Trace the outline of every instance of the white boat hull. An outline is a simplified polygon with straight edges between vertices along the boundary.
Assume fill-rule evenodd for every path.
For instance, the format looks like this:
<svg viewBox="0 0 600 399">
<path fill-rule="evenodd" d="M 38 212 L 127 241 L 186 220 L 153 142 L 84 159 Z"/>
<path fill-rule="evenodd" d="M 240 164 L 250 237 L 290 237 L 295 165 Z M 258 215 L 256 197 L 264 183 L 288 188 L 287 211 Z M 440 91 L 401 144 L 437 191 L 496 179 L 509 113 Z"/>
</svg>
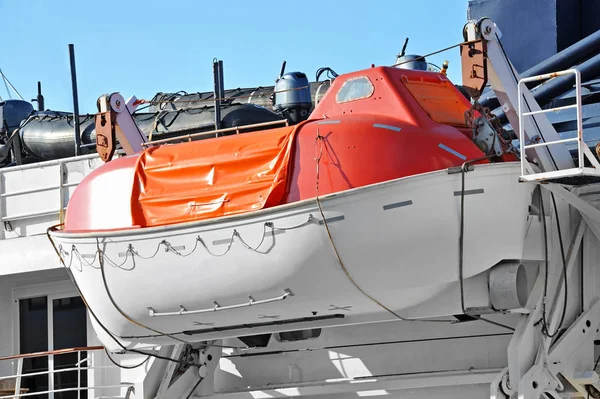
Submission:
<svg viewBox="0 0 600 399">
<path fill-rule="evenodd" d="M 90 308 L 106 328 L 126 344 L 151 344 L 172 341 L 164 332 L 187 342 L 275 331 L 388 320 L 396 317 L 381 305 L 401 316 L 405 310 L 424 318 L 460 314 L 460 297 L 450 288 L 458 282 L 461 174 L 443 170 L 387 182 L 321 197 L 320 202 L 334 245 L 345 266 L 340 264 L 330 240 L 317 201 L 309 200 L 243 215 L 171 226 L 97 234 L 52 233 L 55 242 Z M 466 175 L 464 226 L 464 279 L 479 275 L 505 259 L 521 259 L 532 186 L 518 182 L 520 166 L 517 162 L 477 166 Z M 419 314 L 419 305 L 446 295 L 443 306 Z M 115 347 L 114 342 L 105 342 L 108 347 Z"/>
</svg>

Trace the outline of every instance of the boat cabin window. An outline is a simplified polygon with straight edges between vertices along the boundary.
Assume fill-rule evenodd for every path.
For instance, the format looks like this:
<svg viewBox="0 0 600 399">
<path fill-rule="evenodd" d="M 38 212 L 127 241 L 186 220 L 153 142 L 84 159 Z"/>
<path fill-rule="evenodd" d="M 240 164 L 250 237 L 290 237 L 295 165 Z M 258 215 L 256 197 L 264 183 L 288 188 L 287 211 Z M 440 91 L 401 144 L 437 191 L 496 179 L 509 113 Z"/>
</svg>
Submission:
<svg viewBox="0 0 600 399">
<path fill-rule="evenodd" d="M 349 79 L 343 83 L 336 96 L 336 103 L 343 103 L 353 101 L 370 97 L 374 91 L 374 87 L 370 80 L 365 76 L 358 77 Z"/>
</svg>

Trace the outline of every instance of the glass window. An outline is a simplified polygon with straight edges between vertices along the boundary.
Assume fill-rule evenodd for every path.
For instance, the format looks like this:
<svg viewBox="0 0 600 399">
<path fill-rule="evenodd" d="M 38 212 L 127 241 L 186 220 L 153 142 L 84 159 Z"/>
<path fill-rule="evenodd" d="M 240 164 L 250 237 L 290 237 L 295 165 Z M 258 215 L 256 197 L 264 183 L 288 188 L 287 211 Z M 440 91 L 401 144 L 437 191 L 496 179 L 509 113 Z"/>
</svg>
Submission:
<svg viewBox="0 0 600 399">
<path fill-rule="evenodd" d="M 19 300 L 19 332 L 20 354 L 39 352 L 43 352 L 48 350 L 48 317 L 47 296 L 25 299 Z M 26 388 L 31 392 L 47 391 L 49 386 L 48 379 L 48 374 L 38 374 L 36 375 L 22 378 L 21 387 Z M 44 356 L 28 358 L 23 360 L 23 374 L 36 373 L 48 372 L 48 357 Z M 49 394 L 35 395 L 35 399 L 47 399 Z"/>
<path fill-rule="evenodd" d="M 337 103 L 342 103 L 356 100 L 370 97 L 374 91 L 374 87 L 370 80 L 364 76 L 352 78 L 344 82 L 342 86 L 338 92 L 336 98 Z"/>
</svg>

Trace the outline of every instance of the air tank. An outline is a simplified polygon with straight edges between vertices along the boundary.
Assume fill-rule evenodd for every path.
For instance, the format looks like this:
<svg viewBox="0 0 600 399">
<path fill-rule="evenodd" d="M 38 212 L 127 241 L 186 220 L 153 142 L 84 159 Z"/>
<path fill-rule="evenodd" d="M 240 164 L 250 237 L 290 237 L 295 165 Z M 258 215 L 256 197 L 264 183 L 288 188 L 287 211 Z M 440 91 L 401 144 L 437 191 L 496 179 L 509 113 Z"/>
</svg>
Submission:
<svg viewBox="0 0 600 399">
<path fill-rule="evenodd" d="M 21 140 L 26 151 L 42 160 L 50 160 L 74 156 L 74 149 L 75 143 L 73 118 L 71 113 L 48 111 L 32 113 L 21 125 L 20 130 Z M 135 113 L 133 117 L 139 128 L 148 136 L 152 135 L 152 139 L 161 139 L 175 137 L 185 134 L 214 130 L 214 107 L 209 106 L 199 108 L 171 110 L 151 113 Z M 253 104 L 232 104 L 221 107 L 221 126 L 225 128 L 281 120 L 281 116 L 264 107 Z M 96 134 L 95 130 L 94 115 L 81 115 L 79 119 L 81 128 L 82 153 L 89 153 L 95 151 Z"/>
<path fill-rule="evenodd" d="M 289 120 L 291 124 L 295 124 L 307 119 L 309 115 L 312 104 L 310 85 L 306 74 L 299 72 L 290 72 L 284 74 L 278 78 L 275 84 L 274 110 L 283 115 Z"/>
<path fill-rule="evenodd" d="M 147 112 L 155 112 L 186 109 L 191 108 L 198 108 L 214 103 L 213 92 L 205 92 L 189 93 L 182 91 L 176 93 L 157 93 L 150 101 L 150 106 Z M 235 104 L 253 104 L 269 108 L 273 108 L 274 86 L 261 86 L 255 87 L 229 89 L 225 91 L 225 100 L 221 103 L 230 105 Z M 310 90 L 311 100 L 314 106 L 321 100 L 331 84 L 330 80 L 310 82 Z"/>
<path fill-rule="evenodd" d="M 49 160 L 73 156 L 75 156 L 74 124 L 73 115 L 70 113 L 51 111 L 34 112 L 21 124 L 20 131 L 21 141 L 26 151 L 42 160 Z M 95 136 L 94 115 L 80 115 L 79 119 L 81 131 L 81 143 L 83 146 L 95 143 Z M 88 153 L 95 149 L 92 147 L 83 147 L 82 153 Z"/>
</svg>

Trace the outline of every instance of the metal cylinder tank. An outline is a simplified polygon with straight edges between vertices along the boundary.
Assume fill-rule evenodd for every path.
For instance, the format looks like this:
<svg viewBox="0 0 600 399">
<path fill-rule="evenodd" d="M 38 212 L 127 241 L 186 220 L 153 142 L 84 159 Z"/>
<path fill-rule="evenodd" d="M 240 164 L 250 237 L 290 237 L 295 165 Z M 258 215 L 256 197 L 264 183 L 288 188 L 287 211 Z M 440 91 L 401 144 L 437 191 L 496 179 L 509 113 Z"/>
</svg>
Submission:
<svg viewBox="0 0 600 399">
<path fill-rule="evenodd" d="M 405 55 L 397 57 L 396 64 L 396 68 L 417 70 L 428 71 L 428 64 L 425 58 L 418 55 Z"/>
<path fill-rule="evenodd" d="M 43 160 L 49 160 L 67 157 L 71 156 L 75 156 L 75 149 L 74 124 L 73 115 L 62 112 L 46 111 L 34 113 L 21 124 L 20 132 L 21 140 L 26 150 L 31 154 Z M 81 141 L 82 145 L 87 145 L 95 143 L 95 132 L 94 119 L 93 115 L 81 115 L 79 118 L 81 129 Z M 94 149 L 83 147 L 83 153 L 88 153 Z"/>
<path fill-rule="evenodd" d="M 72 113 L 45 111 L 34 113 L 21 124 L 20 133 L 22 142 L 26 151 L 42 160 L 50 160 L 74 156 L 75 137 Z M 214 107 L 208 106 L 199 108 L 171 110 L 150 113 L 137 113 L 133 115 L 137 125 L 147 136 L 152 135 L 153 139 L 171 138 L 179 135 L 214 130 Z M 221 107 L 221 123 L 223 128 L 280 120 L 282 117 L 266 108 L 252 104 L 232 104 Z M 80 115 L 82 153 L 89 153 L 95 151 L 95 145 L 96 137 L 94 119 L 94 115 Z"/>
</svg>

